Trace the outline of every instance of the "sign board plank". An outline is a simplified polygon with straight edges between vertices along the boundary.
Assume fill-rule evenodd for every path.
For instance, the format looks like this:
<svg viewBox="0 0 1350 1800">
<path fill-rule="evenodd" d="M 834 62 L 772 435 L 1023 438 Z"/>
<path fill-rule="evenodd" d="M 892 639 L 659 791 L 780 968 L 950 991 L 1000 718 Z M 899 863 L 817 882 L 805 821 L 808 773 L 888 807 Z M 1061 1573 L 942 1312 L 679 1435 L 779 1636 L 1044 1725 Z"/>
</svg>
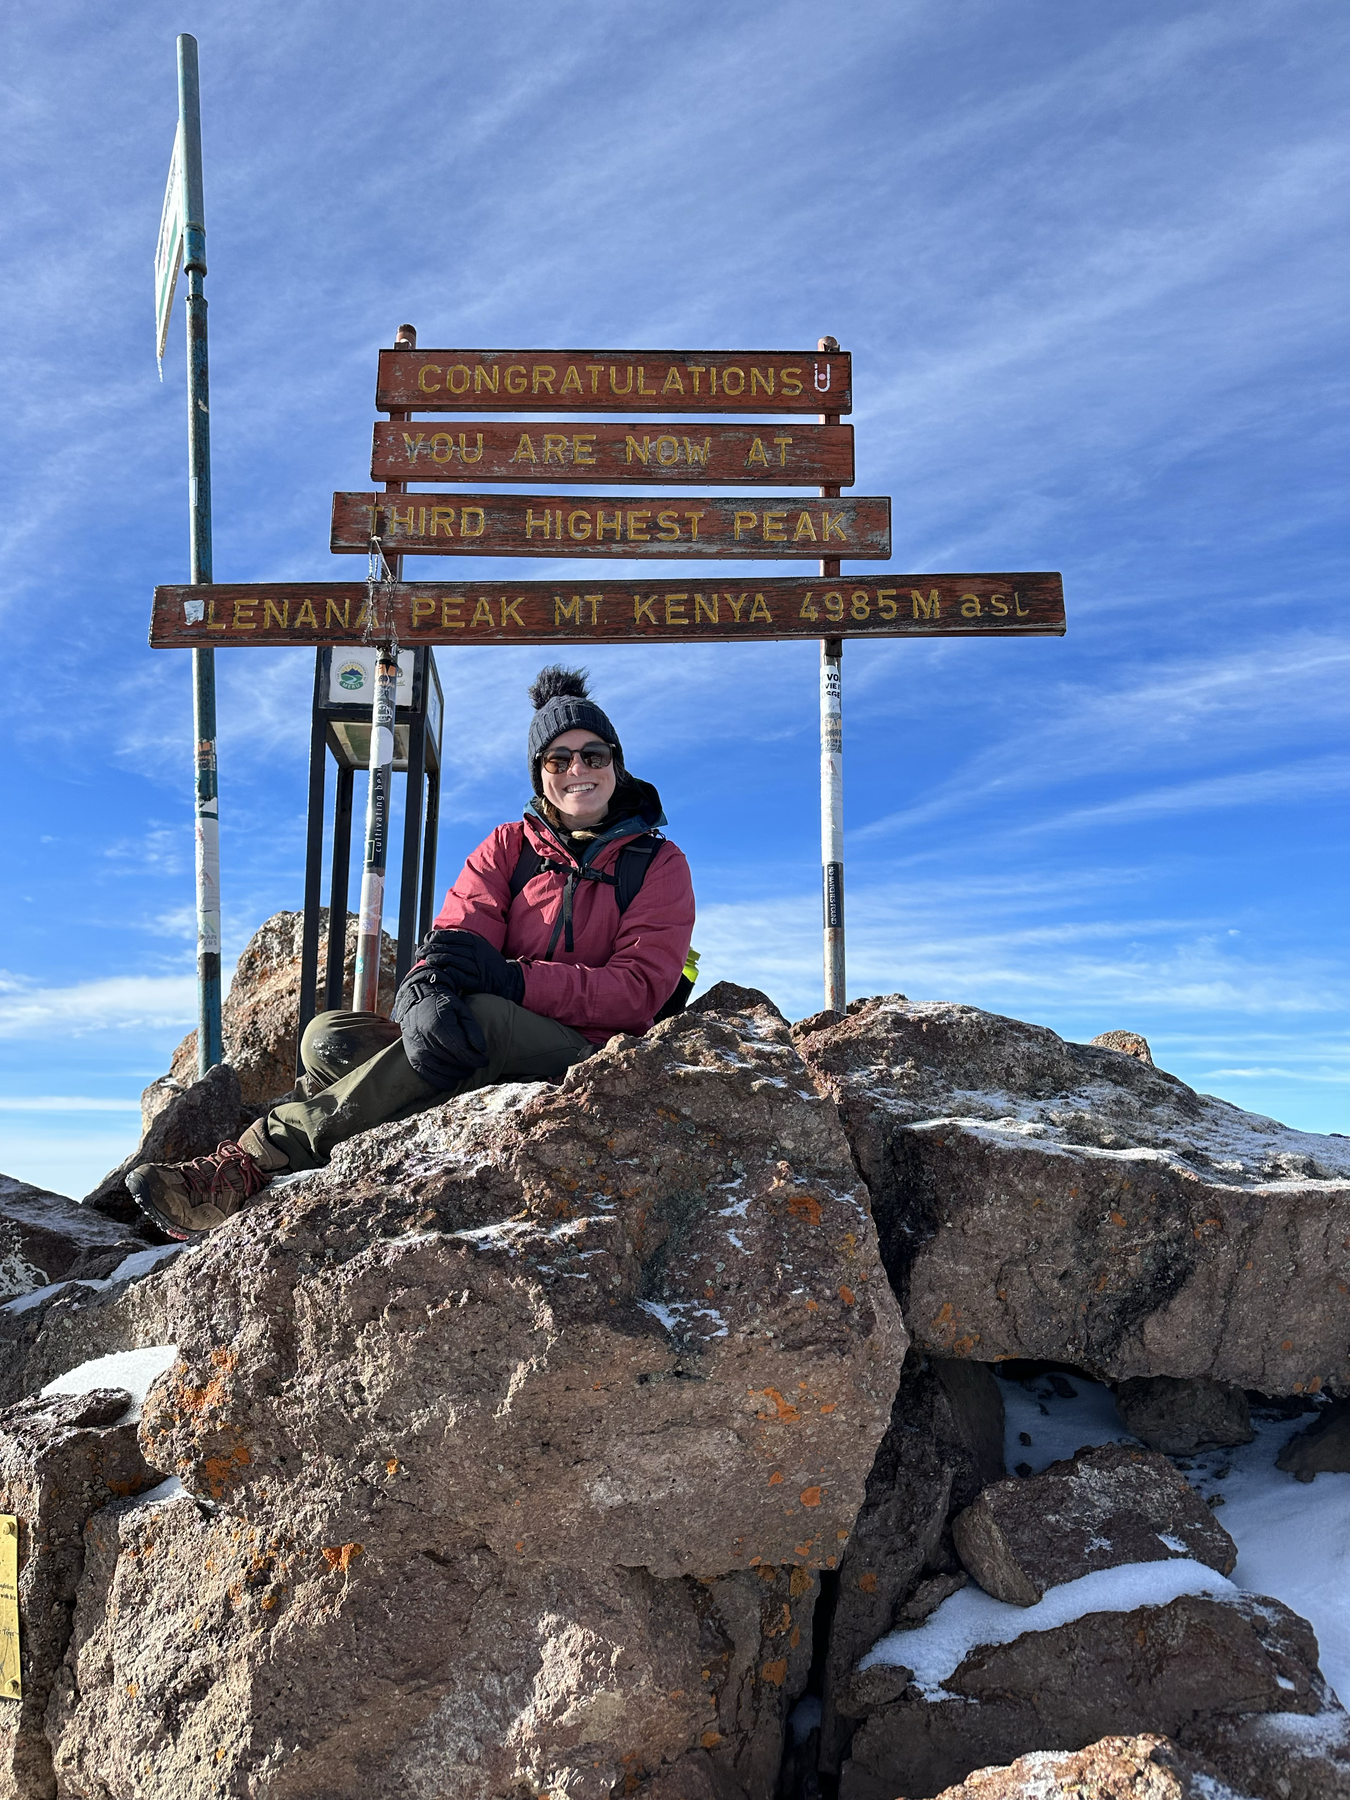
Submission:
<svg viewBox="0 0 1350 1800">
<path fill-rule="evenodd" d="M 846 413 L 852 410 L 850 354 L 843 352 L 716 351 L 387 349 L 380 351 L 375 406 L 378 411 L 449 412 L 691 412 Z"/>
<path fill-rule="evenodd" d="M 886 574 L 868 581 L 789 577 L 736 583 L 730 579 L 647 582 L 593 580 L 512 582 L 490 581 L 400 583 L 376 592 L 376 613 L 369 616 L 366 583 L 225 584 L 156 587 L 150 637 L 153 647 L 365 645 L 393 632 L 404 649 L 417 644 L 703 642 L 838 637 L 1063 635 L 1065 627 L 1062 581 L 1059 573 L 965 574 Z"/>
<path fill-rule="evenodd" d="M 518 493 L 477 493 L 449 496 L 340 492 L 334 494 L 330 543 L 332 552 L 367 554 L 371 535 L 379 536 L 388 554 L 644 558 L 709 557 L 887 559 L 891 553 L 889 497 L 793 498 L 754 496 L 594 496 Z"/>
<path fill-rule="evenodd" d="M 853 426 L 705 424 L 682 430 L 665 429 L 659 424 L 595 422 L 580 430 L 572 421 L 561 431 L 526 422 L 475 421 L 471 429 L 447 429 L 426 421 L 380 421 L 375 424 L 370 478 L 390 482 L 633 482 L 710 485 L 851 486 L 855 480 Z"/>
<path fill-rule="evenodd" d="M 0 1514 L 0 1698 L 22 1699 L 19 1600 L 17 1585 L 18 1563 L 18 1516 Z"/>
</svg>

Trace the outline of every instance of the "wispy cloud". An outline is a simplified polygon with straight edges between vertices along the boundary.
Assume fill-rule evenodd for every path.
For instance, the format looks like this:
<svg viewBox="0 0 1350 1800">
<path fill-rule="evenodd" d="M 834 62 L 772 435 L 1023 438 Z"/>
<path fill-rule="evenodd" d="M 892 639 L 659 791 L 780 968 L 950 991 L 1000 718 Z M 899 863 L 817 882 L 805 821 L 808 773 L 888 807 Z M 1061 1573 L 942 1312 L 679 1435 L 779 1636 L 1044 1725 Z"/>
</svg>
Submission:
<svg viewBox="0 0 1350 1800">
<path fill-rule="evenodd" d="M 45 987 L 0 976 L 0 1037 L 57 1040 L 109 1031 L 192 1025 L 196 1018 L 197 988 L 194 976 L 132 976 L 103 978 L 66 987 Z"/>
<path fill-rule="evenodd" d="M 83 1096 L 32 1096 L 26 1098 L 0 1097 L 0 1111 L 20 1113 L 73 1113 L 78 1114 L 140 1112 L 140 1101 Z"/>
</svg>

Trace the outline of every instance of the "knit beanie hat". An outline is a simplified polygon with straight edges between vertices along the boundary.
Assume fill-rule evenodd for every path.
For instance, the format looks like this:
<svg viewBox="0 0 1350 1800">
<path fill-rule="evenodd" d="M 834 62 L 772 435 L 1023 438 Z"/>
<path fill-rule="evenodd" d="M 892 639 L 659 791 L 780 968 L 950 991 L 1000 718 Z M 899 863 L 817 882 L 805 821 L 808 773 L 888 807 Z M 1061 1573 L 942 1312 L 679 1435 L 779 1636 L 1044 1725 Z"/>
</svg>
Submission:
<svg viewBox="0 0 1350 1800">
<path fill-rule="evenodd" d="M 588 730 L 613 748 L 619 776 L 623 775 L 623 753 L 617 732 L 605 712 L 588 697 L 587 674 L 580 670 L 569 670 L 559 665 L 543 668 L 528 692 L 536 710 L 528 733 L 528 761 L 533 793 L 541 793 L 540 764 L 543 753 L 551 742 L 562 733 L 578 728 Z"/>
</svg>

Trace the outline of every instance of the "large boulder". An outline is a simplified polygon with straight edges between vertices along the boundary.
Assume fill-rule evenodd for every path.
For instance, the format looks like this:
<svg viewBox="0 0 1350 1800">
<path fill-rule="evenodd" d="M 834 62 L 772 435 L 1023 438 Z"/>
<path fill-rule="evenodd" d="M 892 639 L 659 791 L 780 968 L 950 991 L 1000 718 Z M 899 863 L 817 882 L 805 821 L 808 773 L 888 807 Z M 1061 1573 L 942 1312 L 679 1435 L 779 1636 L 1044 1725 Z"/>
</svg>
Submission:
<svg viewBox="0 0 1350 1800">
<path fill-rule="evenodd" d="M 911 1685 L 871 1714 L 855 1735 L 840 1781 L 840 1800 L 895 1800 L 896 1794 L 935 1795 L 988 1765 L 1010 1763 L 1032 1751 L 1073 1751 L 1111 1734 L 1161 1733 L 1208 1760 L 1240 1794 L 1268 1800 L 1343 1800 L 1347 1765 L 1336 1746 L 1344 1740 L 1346 1717 L 1321 1679 L 1312 1627 L 1277 1602 L 1228 1590 L 1223 1599 L 1193 1592 L 1161 1605 L 1087 1613 L 1049 1630 L 1028 1631 L 1008 1642 L 972 1646 L 939 1684 Z M 1300 1741 L 1310 1747 L 1297 1787 L 1281 1786 L 1282 1773 L 1265 1746 Z"/>
<path fill-rule="evenodd" d="M 252 936 L 240 957 L 222 1007 L 223 1059 L 238 1075 L 243 1104 L 254 1117 L 290 1090 L 295 1081 L 303 912 L 280 912 L 267 919 Z M 168 1078 L 182 1090 L 197 1080 L 197 1035 L 195 1029 L 184 1038 L 173 1054 Z M 382 936 L 380 989 L 377 1010 L 387 1014 L 392 1005 L 397 946 L 386 932 Z M 348 914 L 344 967 L 344 1004 L 350 1004 L 357 943 L 357 914 Z M 320 910 L 318 976 L 321 990 L 327 958 L 328 908 Z M 153 1106 L 154 1098 L 147 1089 L 147 1098 Z"/>
<path fill-rule="evenodd" d="M 1153 1449 L 1171 1456 L 1188 1456 L 1205 1449 L 1235 1447 L 1252 1441 L 1254 1435 L 1247 1396 L 1241 1388 L 1202 1379 L 1184 1380 L 1166 1376 L 1136 1378 L 1119 1383 L 1114 1397 L 1125 1429 Z"/>
<path fill-rule="evenodd" d="M 1141 1734 L 1129 1737 L 1111 1736 L 1074 1753 L 1033 1752 L 1008 1765 L 977 1770 L 958 1785 L 946 1789 L 935 1800 L 1050 1800 L 1050 1796 L 1075 1795 L 1091 1800 L 1221 1800 L 1212 1769 L 1168 1740 L 1155 1734 Z"/>
<path fill-rule="evenodd" d="M 1296 1434 L 1283 1446 L 1277 1458 L 1277 1466 L 1305 1483 L 1313 1481 L 1318 1473 L 1350 1473 L 1350 1398 L 1332 1402 L 1307 1430 Z"/>
<path fill-rule="evenodd" d="M 1163 1375 L 1216 1381 L 1274 1395 L 1350 1389 L 1350 1343 L 1344 1330 L 1345 1292 L 1350 1279 L 1350 1140 L 1299 1132 L 1194 1091 L 1174 1077 L 1122 1051 L 1067 1042 L 1046 1029 L 958 1005 L 909 1002 L 898 996 L 855 1003 L 844 1018 L 826 1013 L 797 1027 L 796 1039 L 820 1089 L 836 1100 L 872 1199 L 886 1263 L 918 1345 L 936 1354 L 991 1360 L 1027 1358 L 1074 1365 L 1108 1381 Z"/>
<path fill-rule="evenodd" d="M 1018 1606 L 1034 1606 L 1048 1589 L 1102 1569 L 1175 1558 L 1193 1558 L 1227 1577 L 1237 1561 L 1237 1547 L 1198 1494 L 1164 1455 L 1124 1445 L 1112 1444 L 1083 1450 L 1027 1479 L 1012 1478 L 990 1484 L 953 1522 L 954 1544 L 965 1568 L 993 1598 Z"/>
<path fill-rule="evenodd" d="M 113 1507 L 92 1523 L 63 1712 L 51 1724 L 63 1793 L 149 1795 L 495 1796 L 513 1790 L 597 1797 L 647 1782 L 653 1798 L 731 1800 L 772 1791 L 787 1710 L 806 1682 L 820 1574 L 837 1568 L 888 1420 L 907 1341 L 836 1109 L 813 1090 L 782 1018 L 760 995 L 724 987 L 642 1039 L 617 1038 L 562 1082 L 487 1089 L 348 1141 L 325 1170 L 280 1184 L 155 1280 L 157 1323 L 180 1360 L 149 1392 L 140 1434 L 145 1458 L 186 1490 L 163 1505 Z"/>
<path fill-rule="evenodd" d="M 0 1514 L 12 1515 L 16 1523 L 22 1696 L 5 1696 L 0 1709 L 0 1797 L 9 1800 L 38 1800 L 56 1794 L 44 1714 L 70 1639 L 76 1590 L 84 1566 L 84 1528 L 90 1517 L 113 1500 L 152 1485 L 157 1478 L 146 1466 L 138 1448 L 131 1393 L 106 1386 L 85 1393 L 35 1397 L 0 1412 Z"/>
<path fill-rule="evenodd" d="M 145 1239 L 69 1198 L 0 1174 L 0 1306 L 63 1281 L 85 1278 L 98 1279 L 108 1275 L 128 1256 L 145 1247 Z"/>
</svg>

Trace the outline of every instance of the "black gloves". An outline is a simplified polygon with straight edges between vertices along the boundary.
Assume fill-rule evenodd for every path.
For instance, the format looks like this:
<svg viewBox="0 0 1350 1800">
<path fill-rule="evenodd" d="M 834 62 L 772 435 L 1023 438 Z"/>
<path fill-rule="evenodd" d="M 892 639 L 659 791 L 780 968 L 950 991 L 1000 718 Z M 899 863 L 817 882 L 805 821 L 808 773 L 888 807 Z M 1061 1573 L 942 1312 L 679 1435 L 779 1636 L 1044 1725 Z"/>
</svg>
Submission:
<svg viewBox="0 0 1350 1800">
<path fill-rule="evenodd" d="M 428 934 L 421 951 L 421 963 L 435 972 L 439 982 L 451 985 L 461 994 L 488 993 L 523 1005 L 525 989 L 524 973 L 519 962 L 506 959 L 484 939 L 465 929 L 438 929 Z M 420 965 L 410 980 L 424 972 Z"/>
<path fill-rule="evenodd" d="M 394 1000 L 393 1017 L 400 1026 L 404 1049 L 414 1073 L 434 1088 L 444 1090 L 458 1086 L 469 1072 L 485 1067 L 489 1061 L 485 1038 L 469 1006 L 434 971 L 418 969 L 405 979 Z"/>
</svg>

